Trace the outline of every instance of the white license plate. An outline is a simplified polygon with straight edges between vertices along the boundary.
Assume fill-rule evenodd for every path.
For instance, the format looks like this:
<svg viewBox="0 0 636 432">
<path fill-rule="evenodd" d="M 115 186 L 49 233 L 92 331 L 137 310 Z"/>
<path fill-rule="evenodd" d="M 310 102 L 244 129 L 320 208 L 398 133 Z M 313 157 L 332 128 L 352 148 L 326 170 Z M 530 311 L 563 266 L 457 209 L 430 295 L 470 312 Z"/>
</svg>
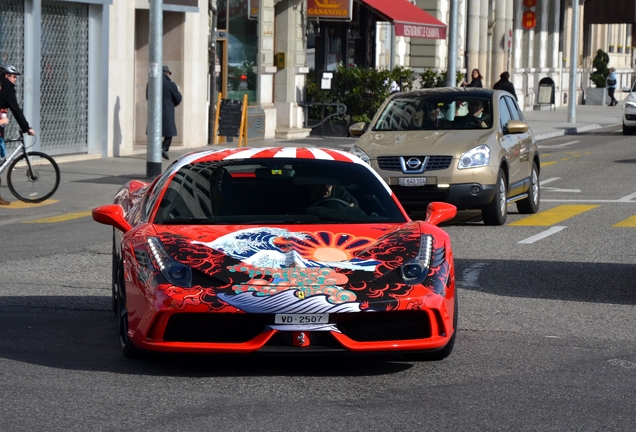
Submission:
<svg viewBox="0 0 636 432">
<path fill-rule="evenodd" d="M 329 320 L 329 314 L 275 314 L 275 324 L 289 324 L 302 325 L 323 324 L 327 324 Z"/>
<path fill-rule="evenodd" d="M 426 178 L 414 178 L 408 177 L 410 178 L 399 178 L 399 185 L 402 186 L 423 186 L 427 184 Z"/>
</svg>

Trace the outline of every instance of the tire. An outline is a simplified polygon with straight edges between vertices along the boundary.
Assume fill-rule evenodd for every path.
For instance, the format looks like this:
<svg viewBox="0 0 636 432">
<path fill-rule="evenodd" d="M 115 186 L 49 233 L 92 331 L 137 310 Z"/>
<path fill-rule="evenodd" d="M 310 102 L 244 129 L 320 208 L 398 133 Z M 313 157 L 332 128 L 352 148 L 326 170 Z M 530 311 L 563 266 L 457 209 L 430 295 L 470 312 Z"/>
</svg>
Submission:
<svg viewBox="0 0 636 432">
<path fill-rule="evenodd" d="M 539 175 L 537 166 L 535 162 L 533 162 L 532 167 L 531 180 L 531 184 L 528 193 L 528 197 L 524 199 L 517 202 L 517 208 L 520 214 L 532 214 L 536 213 L 539 209 L 540 203 L 540 194 Z"/>
<path fill-rule="evenodd" d="M 8 169 L 7 176 L 7 184 L 12 194 L 18 199 L 24 202 L 31 203 L 39 203 L 51 197 L 58 188 L 60 180 L 60 173 L 58 165 L 51 157 L 44 153 L 38 152 L 28 152 L 29 160 L 31 164 L 31 170 L 24 154 L 20 156 L 12 162 Z"/>
<path fill-rule="evenodd" d="M 496 185 L 496 194 L 492 202 L 482 208 L 482 218 L 485 225 L 494 226 L 499 226 L 505 224 L 507 216 L 507 187 L 505 175 L 503 169 L 500 168 L 498 173 Z"/>
<path fill-rule="evenodd" d="M 633 131 L 633 129 L 634 128 L 626 126 L 623 122 L 623 129 L 622 127 L 623 135 L 632 135 Z"/>
<path fill-rule="evenodd" d="M 411 353 L 404 356 L 408 359 L 406 360 L 421 361 L 439 361 L 448 357 L 453 351 L 457 333 L 458 313 L 458 307 L 457 290 L 455 289 L 454 307 L 453 328 L 453 334 L 446 345 L 441 349 L 433 352 Z"/>
<path fill-rule="evenodd" d="M 123 263 L 119 261 L 118 266 L 118 277 L 116 299 L 117 308 L 116 313 L 118 334 L 119 334 L 120 347 L 125 357 L 132 358 L 137 358 L 141 357 L 141 352 L 132 342 L 128 336 L 128 317 L 126 301 L 126 294 L 124 278 Z"/>
</svg>

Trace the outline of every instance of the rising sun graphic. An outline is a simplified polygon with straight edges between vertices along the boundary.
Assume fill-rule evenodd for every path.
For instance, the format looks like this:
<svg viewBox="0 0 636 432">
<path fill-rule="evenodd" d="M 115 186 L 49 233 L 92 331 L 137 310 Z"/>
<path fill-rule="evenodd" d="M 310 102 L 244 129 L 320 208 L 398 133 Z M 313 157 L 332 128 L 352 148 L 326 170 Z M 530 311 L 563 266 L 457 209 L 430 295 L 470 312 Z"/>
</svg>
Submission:
<svg viewBox="0 0 636 432">
<path fill-rule="evenodd" d="M 305 233 L 307 238 L 301 239 L 296 238 L 292 240 L 294 249 L 305 258 L 318 261 L 337 262 L 347 261 L 352 259 L 356 252 L 363 250 L 376 241 L 374 239 L 366 237 L 358 237 L 343 233 L 336 234 L 329 232 L 322 231 L 313 233 Z"/>
</svg>

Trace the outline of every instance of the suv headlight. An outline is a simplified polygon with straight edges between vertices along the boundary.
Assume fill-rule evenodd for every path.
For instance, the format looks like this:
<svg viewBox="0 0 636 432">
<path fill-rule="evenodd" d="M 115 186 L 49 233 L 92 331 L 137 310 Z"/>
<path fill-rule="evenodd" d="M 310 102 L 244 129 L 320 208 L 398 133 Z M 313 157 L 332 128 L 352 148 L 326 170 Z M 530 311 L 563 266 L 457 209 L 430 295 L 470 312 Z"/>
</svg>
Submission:
<svg viewBox="0 0 636 432">
<path fill-rule="evenodd" d="M 461 155 L 458 165 L 458 169 L 464 169 L 488 166 L 490 161 L 490 148 L 486 145 L 480 145 L 468 151 Z"/>
<path fill-rule="evenodd" d="M 625 107 L 636 108 L 636 101 L 626 101 L 625 103 Z"/>
<path fill-rule="evenodd" d="M 365 163 L 370 164 L 370 158 L 363 150 L 356 146 L 353 146 L 350 151 L 350 153 L 358 157 L 365 162 Z"/>
</svg>

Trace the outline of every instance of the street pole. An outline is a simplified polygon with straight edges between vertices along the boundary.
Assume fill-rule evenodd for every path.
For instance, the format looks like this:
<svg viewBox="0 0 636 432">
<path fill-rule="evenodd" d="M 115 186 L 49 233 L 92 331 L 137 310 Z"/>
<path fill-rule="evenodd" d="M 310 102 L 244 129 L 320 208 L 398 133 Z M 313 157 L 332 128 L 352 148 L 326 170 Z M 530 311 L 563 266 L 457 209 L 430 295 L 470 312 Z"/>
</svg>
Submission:
<svg viewBox="0 0 636 432">
<path fill-rule="evenodd" d="M 576 99 L 577 101 L 576 92 L 577 71 L 578 59 L 578 37 L 579 5 L 579 0 L 574 0 L 572 3 L 572 25 L 570 65 L 570 74 L 568 110 L 568 123 L 576 123 Z"/>
<path fill-rule="evenodd" d="M 446 87 L 457 87 L 456 70 L 457 48 L 457 31 L 458 9 L 458 0 L 450 0 L 449 34 L 448 35 L 448 62 L 446 82 Z"/>
<path fill-rule="evenodd" d="M 208 144 L 214 144 L 214 134 L 217 94 L 218 90 L 216 87 L 216 36 L 217 18 L 218 20 L 217 10 L 214 6 L 212 0 L 209 0 L 210 27 L 209 44 L 209 69 L 208 71 L 210 83 L 210 87 L 208 125 Z"/>
<path fill-rule="evenodd" d="M 163 74 L 162 69 L 163 21 L 162 0 L 149 0 L 149 54 L 148 77 L 148 115 L 147 144 L 147 167 L 146 174 L 147 178 L 154 178 L 161 174 L 162 170 L 161 161 L 162 115 L 162 88 Z"/>
</svg>

